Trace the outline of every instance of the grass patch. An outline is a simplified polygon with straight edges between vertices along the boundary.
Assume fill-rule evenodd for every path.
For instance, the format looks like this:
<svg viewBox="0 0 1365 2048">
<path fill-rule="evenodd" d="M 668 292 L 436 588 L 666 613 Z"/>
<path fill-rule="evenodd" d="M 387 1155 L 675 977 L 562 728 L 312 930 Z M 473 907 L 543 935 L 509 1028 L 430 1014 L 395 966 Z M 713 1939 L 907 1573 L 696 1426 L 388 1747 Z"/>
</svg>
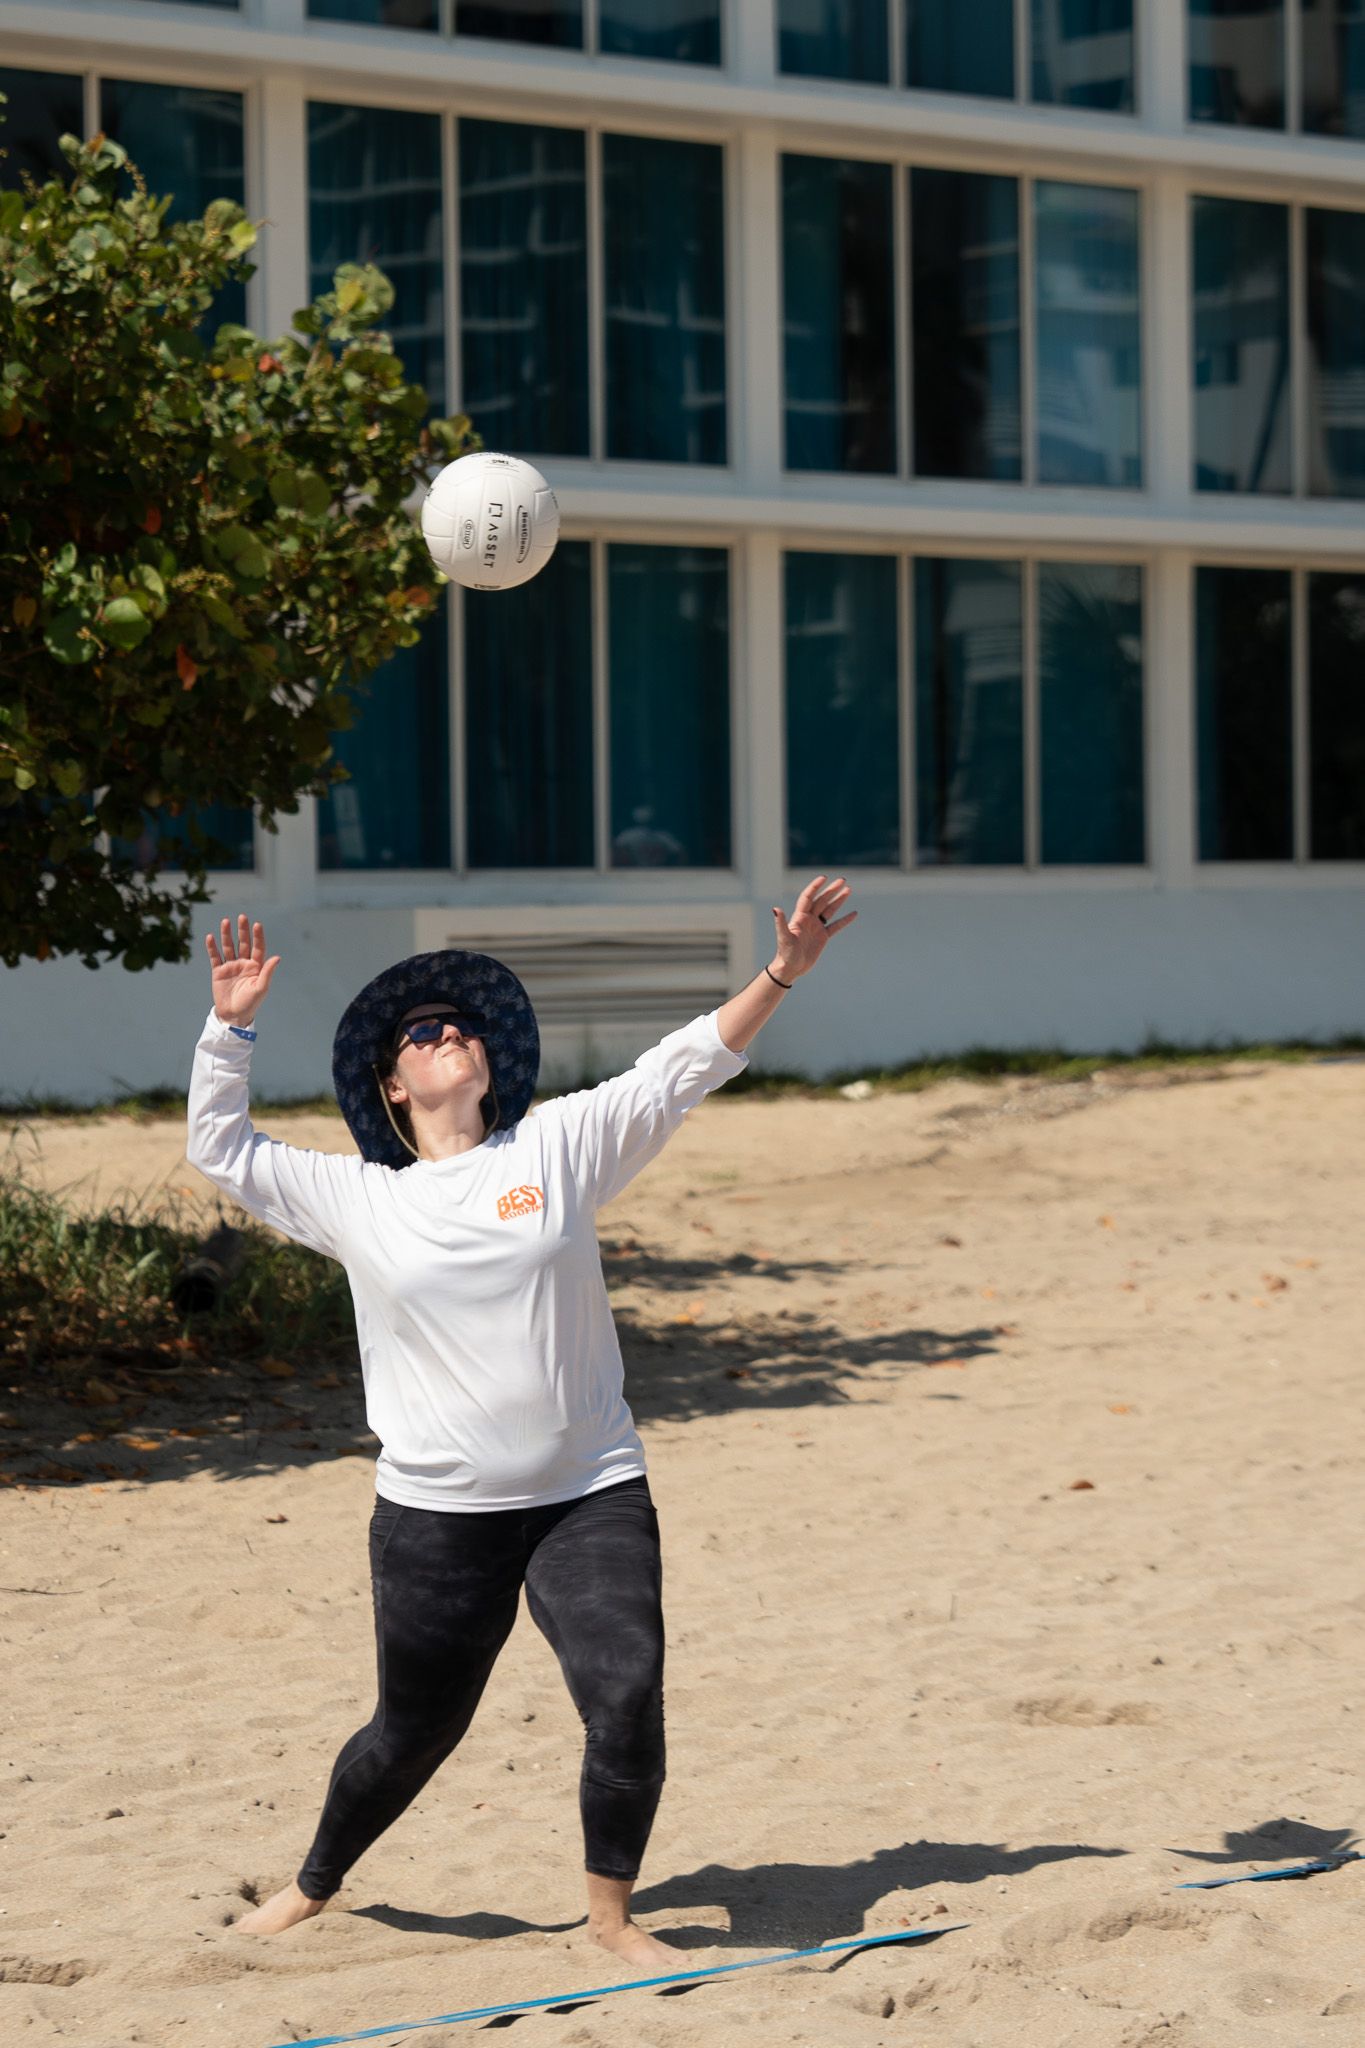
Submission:
<svg viewBox="0 0 1365 2048">
<path fill-rule="evenodd" d="M 60 1197 L 30 1187 L 15 1175 L 0 1177 L 0 1296 L 7 1308 L 0 1325 L 0 1359 L 12 1372 L 42 1368 L 61 1374 L 110 1366 L 279 1355 L 301 1370 L 355 1352 L 355 1328 L 349 1292 L 342 1269 L 333 1262 L 251 1226 L 244 1228 L 245 1256 L 216 1309 L 186 1319 L 170 1305 L 171 1283 L 208 1234 L 202 1220 L 186 1221 L 172 1200 L 152 1211 L 119 1205 L 92 1217 L 71 1212 Z"/>
</svg>

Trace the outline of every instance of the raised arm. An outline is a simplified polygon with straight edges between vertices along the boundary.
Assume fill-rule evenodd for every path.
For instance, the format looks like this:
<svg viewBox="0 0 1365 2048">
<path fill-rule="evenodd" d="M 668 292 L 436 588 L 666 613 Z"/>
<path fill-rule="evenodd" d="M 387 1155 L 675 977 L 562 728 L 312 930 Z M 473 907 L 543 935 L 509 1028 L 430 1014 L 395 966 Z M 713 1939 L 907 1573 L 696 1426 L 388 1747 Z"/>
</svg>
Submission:
<svg viewBox="0 0 1365 2048">
<path fill-rule="evenodd" d="M 188 1160 L 250 1213 L 311 1248 L 337 1257 L 345 1219 L 364 1172 L 359 1159 L 287 1146 L 254 1131 L 248 1113 L 250 1059 L 256 1018 L 280 960 L 266 955 L 263 927 L 241 916 L 235 922 L 224 917 L 218 937 L 205 937 L 212 973 L 213 1007 L 196 1048 L 189 1100 Z"/>
<path fill-rule="evenodd" d="M 780 1005 L 793 983 L 815 966 L 830 939 L 856 920 L 856 910 L 837 917 L 852 892 L 843 878 L 832 881 L 820 874 L 799 895 L 790 923 L 781 909 L 775 906 L 776 950 L 772 962 L 716 1013 L 721 1040 L 733 1051 L 742 1052 Z"/>
</svg>

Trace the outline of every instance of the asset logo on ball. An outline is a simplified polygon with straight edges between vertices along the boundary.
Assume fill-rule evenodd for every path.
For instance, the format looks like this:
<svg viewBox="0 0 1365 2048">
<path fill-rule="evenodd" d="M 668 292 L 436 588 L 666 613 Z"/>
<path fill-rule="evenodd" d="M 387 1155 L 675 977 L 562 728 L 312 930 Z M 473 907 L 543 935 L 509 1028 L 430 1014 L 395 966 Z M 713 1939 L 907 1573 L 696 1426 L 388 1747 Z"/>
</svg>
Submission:
<svg viewBox="0 0 1365 2048">
<path fill-rule="evenodd" d="M 543 568 L 556 548 L 559 532 L 559 511 L 555 495 L 543 475 L 529 463 L 514 456 L 486 451 L 467 455 L 444 467 L 433 481 L 421 510 L 422 532 L 436 566 L 453 581 L 473 591 L 504 591 L 526 583 Z"/>
</svg>

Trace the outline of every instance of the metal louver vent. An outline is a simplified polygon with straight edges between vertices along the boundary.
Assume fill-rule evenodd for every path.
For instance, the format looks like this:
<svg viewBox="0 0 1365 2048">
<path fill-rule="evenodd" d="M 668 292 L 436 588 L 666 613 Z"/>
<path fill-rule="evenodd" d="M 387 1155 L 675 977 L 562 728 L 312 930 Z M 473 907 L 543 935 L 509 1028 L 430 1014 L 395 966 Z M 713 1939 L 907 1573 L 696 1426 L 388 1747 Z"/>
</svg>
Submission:
<svg viewBox="0 0 1365 2048">
<path fill-rule="evenodd" d="M 477 939 L 452 937 L 447 943 L 472 945 L 504 962 L 525 983 L 542 1028 L 655 1024 L 674 1026 L 723 1002 L 730 992 L 730 935 L 725 931 L 674 931 L 646 933 L 579 932 L 571 934 L 480 934 Z"/>
</svg>

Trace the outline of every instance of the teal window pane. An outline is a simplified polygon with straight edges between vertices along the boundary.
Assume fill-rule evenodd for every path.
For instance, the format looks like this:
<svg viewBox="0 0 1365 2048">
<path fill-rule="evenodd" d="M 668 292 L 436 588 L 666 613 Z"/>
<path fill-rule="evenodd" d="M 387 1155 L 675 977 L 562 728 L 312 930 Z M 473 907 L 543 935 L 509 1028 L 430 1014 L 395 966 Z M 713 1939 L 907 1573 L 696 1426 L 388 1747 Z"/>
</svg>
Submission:
<svg viewBox="0 0 1365 2048">
<path fill-rule="evenodd" d="M 896 466 L 893 202 L 891 165 L 784 154 L 782 160 L 785 401 L 785 458 L 788 469 L 895 473 Z"/>
<path fill-rule="evenodd" d="M 1137 192 L 1107 187 L 1039 181 L 1035 184 L 1038 480 L 1043 483 L 1137 488 L 1142 482 L 1139 205 Z"/>
<path fill-rule="evenodd" d="M 1314 860 L 1365 860 L 1365 578 L 1359 575 L 1313 572 L 1307 577 L 1309 622 L 1310 852 Z"/>
<path fill-rule="evenodd" d="M 1025 857 L 1024 822 L 1022 582 L 1019 563 L 923 558 L 915 561 L 915 777 L 917 808 L 917 860 L 920 865 L 1021 865 Z"/>
<path fill-rule="evenodd" d="M 68 178 L 70 169 L 58 146 L 62 134 L 84 135 L 83 82 L 80 76 L 0 67 L 0 92 L 8 96 L 0 128 L 0 147 L 6 152 L 0 159 L 0 187 L 21 187 L 25 173 L 40 183 Z"/>
<path fill-rule="evenodd" d="M 107 78 L 101 82 L 100 115 L 103 131 L 125 148 L 155 196 L 172 195 L 169 217 L 173 221 L 199 216 L 214 199 L 226 198 L 244 207 L 244 99 L 240 93 Z M 245 285 L 229 282 L 217 296 L 211 322 L 246 323 Z"/>
<path fill-rule="evenodd" d="M 731 792 L 729 680 L 729 560 L 724 549 L 664 547 L 621 543 L 608 546 L 609 690 L 611 865 L 618 867 L 728 868 L 731 861 Z"/>
<path fill-rule="evenodd" d="M 1290 414 L 1289 217 L 1287 206 L 1235 199 L 1195 197 L 1193 209 L 1195 485 L 1198 490 L 1287 493 L 1291 487 Z"/>
<path fill-rule="evenodd" d="M 612 458 L 723 465 L 727 446 L 724 276 L 723 149 L 711 144 L 609 134 L 603 136 L 607 451 Z"/>
<path fill-rule="evenodd" d="M 433 31 L 438 27 L 437 0 L 308 0 L 308 13 L 311 18 Z"/>
<path fill-rule="evenodd" d="M 1365 213 L 1338 210 L 1306 209 L 1308 316 L 1308 395 L 1309 489 L 1316 496 L 1365 498 Z"/>
<path fill-rule="evenodd" d="M 562 540 L 544 571 L 514 593 L 464 593 L 465 751 L 470 868 L 591 868 L 594 864 L 592 617 L 591 545 L 584 540 Z"/>
<path fill-rule="evenodd" d="M 456 34 L 565 48 L 583 48 L 583 17 L 581 0 L 456 0 Z"/>
<path fill-rule="evenodd" d="M 1188 0 L 1189 111 L 1191 120 L 1269 128 L 1285 127 L 1285 29 L 1283 0 Z"/>
<path fill-rule="evenodd" d="M 462 406 L 475 420 L 486 443 L 539 455 L 586 455 L 590 453 L 585 136 L 574 129 L 461 120 L 459 126 Z"/>
<path fill-rule="evenodd" d="M 1303 126 L 1308 132 L 1365 140 L 1365 4 L 1360 0 L 1301 0 L 1303 99 Z"/>
<path fill-rule="evenodd" d="M 1044 864 L 1139 864 L 1145 859 L 1142 574 L 1138 566 L 1045 563 L 1038 568 L 1038 617 L 1041 785 L 1041 857 Z"/>
<path fill-rule="evenodd" d="M 410 380 L 422 384 L 435 414 L 446 409 L 441 146 L 439 115 L 310 101 L 308 107 L 309 223 L 310 282 L 314 295 L 330 290 L 334 271 L 344 263 L 376 264 L 395 287 L 394 305 L 385 322 Z"/>
<path fill-rule="evenodd" d="M 318 804 L 318 862 L 321 869 L 442 869 L 450 867 L 447 625 L 444 604 L 428 621 L 417 646 L 401 650 L 370 676 L 357 700 L 356 723 L 333 737 L 334 755 L 351 779 L 336 785 Z"/>
<path fill-rule="evenodd" d="M 185 849 L 192 844 L 207 851 L 210 871 L 249 872 L 254 868 L 254 826 L 251 808 L 213 804 L 188 808 L 175 817 L 166 809 L 144 812 L 142 829 L 136 841 L 118 839 L 112 842 L 114 854 L 129 857 L 141 869 L 183 870 Z"/>
<path fill-rule="evenodd" d="M 901 855 L 898 686 L 897 563 L 896 557 L 799 552 L 785 559 L 787 863 L 808 869 L 899 865 Z"/>
<path fill-rule="evenodd" d="M 1135 105 L 1133 0 L 1031 0 L 1031 91 L 1034 102 L 1131 113 Z"/>
<path fill-rule="evenodd" d="M 717 67 L 721 61 L 720 0 L 600 0 L 599 42 L 602 52 Z"/>
<path fill-rule="evenodd" d="M 904 0 L 906 83 L 909 87 L 1013 99 L 1016 90 L 1013 0 L 941 0 Z"/>
<path fill-rule="evenodd" d="M 925 476 L 1018 480 L 1021 476 L 1019 197 L 1016 178 L 918 167 L 910 175 L 912 333 L 915 474 Z"/>
<path fill-rule="evenodd" d="M 887 0 L 779 0 L 779 69 L 783 74 L 831 78 L 887 85 L 890 79 Z"/>
<path fill-rule="evenodd" d="M 1196 670 L 1198 830 L 1199 858 L 1204 861 L 1289 860 L 1293 851 L 1291 669 L 1291 580 L 1288 572 L 1201 566 L 1196 573 Z"/>
</svg>

